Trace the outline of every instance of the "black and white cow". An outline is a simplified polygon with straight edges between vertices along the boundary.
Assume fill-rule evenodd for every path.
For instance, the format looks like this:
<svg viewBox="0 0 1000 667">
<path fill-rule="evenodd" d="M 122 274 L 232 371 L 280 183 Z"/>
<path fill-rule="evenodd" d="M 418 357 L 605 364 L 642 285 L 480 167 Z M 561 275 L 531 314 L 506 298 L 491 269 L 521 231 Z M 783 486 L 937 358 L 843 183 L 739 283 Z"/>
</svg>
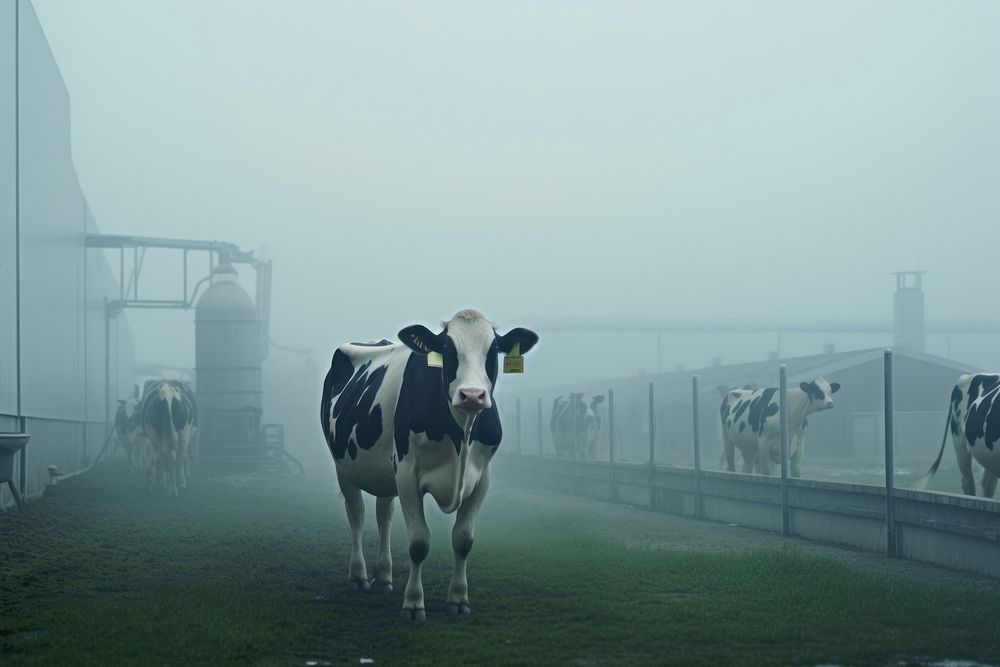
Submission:
<svg viewBox="0 0 1000 667">
<path fill-rule="evenodd" d="M 119 399 L 114 422 L 114 428 L 117 445 L 121 447 L 129 462 L 131 473 L 139 469 L 142 456 L 142 449 L 143 439 L 142 428 L 139 417 L 139 403 L 137 399 L 131 398 L 126 400 Z"/>
<path fill-rule="evenodd" d="M 779 396 L 777 387 L 754 390 L 740 389 L 728 391 L 723 399 L 720 409 L 727 471 L 735 471 L 735 449 L 739 448 L 743 458 L 743 473 L 758 471 L 770 476 L 772 463 L 780 464 Z M 821 376 L 812 381 L 800 383 L 799 387 L 788 389 L 788 410 L 790 475 L 799 477 L 808 415 L 835 407 L 832 395 L 840 389 L 839 383 L 829 383 Z"/>
<path fill-rule="evenodd" d="M 147 486 L 154 481 L 162 482 L 171 497 L 179 496 L 179 490 L 186 488 L 189 471 L 189 447 L 198 425 L 198 414 L 195 396 L 188 384 L 175 380 L 146 381 L 139 410 L 142 429 L 151 446 L 151 458 L 147 467 Z"/>
<path fill-rule="evenodd" d="M 606 400 L 603 395 L 592 396 L 584 393 L 572 393 L 567 396 L 560 396 L 554 399 L 550 421 L 550 430 L 557 455 L 568 457 L 595 458 L 603 423 L 602 417 L 598 408 Z"/>
<path fill-rule="evenodd" d="M 949 431 L 950 431 L 958 465 L 962 478 L 962 486 L 964 494 L 976 496 L 976 487 L 972 467 L 972 459 L 978 461 L 984 468 L 981 479 L 982 495 L 990 499 L 994 496 L 1000 469 L 1000 374 L 962 374 L 953 389 L 949 405 L 949 412 L 939 454 L 927 474 L 917 484 L 917 488 L 925 488 L 936 471 L 940 463 Z"/>
<path fill-rule="evenodd" d="M 353 546 L 348 578 L 358 590 L 392 589 L 392 565 L 389 541 L 394 497 L 398 495 L 408 535 L 410 567 L 401 616 L 411 620 L 425 620 L 421 567 L 430 549 L 430 537 L 424 514 L 423 497 L 429 493 L 444 513 L 457 512 L 451 539 L 456 563 L 446 599 L 449 614 L 470 614 L 465 565 L 473 544 L 475 518 L 489 487 L 490 464 L 502 437 L 500 414 L 493 395 L 498 377 L 500 353 L 528 352 L 538 340 L 536 333 L 517 327 L 502 335 L 478 311 L 466 309 L 442 324 L 444 330 L 436 334 L 421 325 L 412 325 L 398 332 L 402 345 L 385 340 L 375 343 L 343 345 L 336 350 L 324 383 L 320 412 L 322 429 L 333 457 L 352 532 Z M 379 544 L 373 579 L 369 580 L 361 545 L 364 510 L 362 490 L 376 497 Z"/>
</svg>

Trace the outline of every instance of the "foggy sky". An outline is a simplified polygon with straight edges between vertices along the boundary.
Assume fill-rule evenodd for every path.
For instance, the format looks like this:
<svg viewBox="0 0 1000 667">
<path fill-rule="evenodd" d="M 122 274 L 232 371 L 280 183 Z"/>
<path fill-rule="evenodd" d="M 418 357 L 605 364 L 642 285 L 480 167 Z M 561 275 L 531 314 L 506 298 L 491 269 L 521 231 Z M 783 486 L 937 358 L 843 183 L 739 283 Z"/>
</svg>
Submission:
<svg viewBox="0 0 1000 667">
<path fill-rule="evenodd" d="M 284 344 L 314 348 L 321 366 L 341 341 L 388 337 L 410 322 L 436 323 L 463 306 L 477 306 L 506 331 L 530 314 L 771 319 L 783 321 L 891 320 L 892 270 L 924 269 L 929 321 L 998 321 L 995 299 L 971 292 L 995 264 L 1000 198 L 1000 3 L 992 1 L 516 2 L 271 2 L 240 0 L 35 0 L 36 9 L 71 94 L 74 156 L 83 190 L 103 232 L 225 240 L 261 250 L 274 260 L 273 339 Z M 140 359 L 192 364 L 192 341 L 158 340 L 155 327 L 192 316 L 134 314 Z M 674 350 L 668 362 L 694 364 L 708 360 Z"/>
</svg>

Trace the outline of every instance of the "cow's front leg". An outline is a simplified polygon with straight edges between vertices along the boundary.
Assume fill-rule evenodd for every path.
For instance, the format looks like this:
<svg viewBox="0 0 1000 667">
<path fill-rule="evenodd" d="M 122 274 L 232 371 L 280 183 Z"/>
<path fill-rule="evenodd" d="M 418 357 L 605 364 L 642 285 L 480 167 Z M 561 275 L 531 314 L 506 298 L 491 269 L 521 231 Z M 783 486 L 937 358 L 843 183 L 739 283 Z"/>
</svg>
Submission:
<svg viewBox="0 0 1000 667">
<path fill-rule="evenodd" d="M 430 547 L 430 537 L 424 513 L 423 497 L 419 490 L 418 481 L 415 474 L 399 474 L 397 478 L 400 506 L 405 522 L 408 535 L 408 552 L 410 560 L 410 569 L 405 591 L 401 617 L 406 620 L 425 621 L 426 617 L 424 605 L 424 595 L 421 578 L 422 564 L 428 555 Z"/>
<path fill-rule="evenodd" d="M 793 452 L 790 457 L 790 476 L 794 478 L 799 478 L 801 474 L 800 464 L 804 448 L 804 436 L 799 436 L 795 438 Z"/>
<path fill-rule="evenodd" d="M 370 586 L 367 574 L 362 548 L 362 533 L 365 514 L 365 508 L 361 490 L 346 480 L 338 472 L 338 481 L 345 500 L 345 507 L 352 535 L 352 550 L 349 568 L 349 583 L 357 590 L 368 590 Z"/>
<path fill-rule="evenodd" d="M 453 615 L 466 615 L 472 612 L 469 603 L 466 564 L 474 542 L 474 525 L 476 517 L 488 490 L 490 478 L 490 468 L 487 467 L 473 492 L 459 507 L 452 533 L 452 544 L 455 561 L 455 567 L 448 591 L 447 602 L 448 614 Z"/>
<path fill-rule="evenodd" d="M 394 509 L 395 497 L 378 497 L 376 501 L 376 511 L 379 536 L 378 553 L 374 571 L 373 587 L 380 590 L 389 591 L 393 590 L 392 581 L 392 560 L 390 546 L 391 523 Z"/>
</svg>

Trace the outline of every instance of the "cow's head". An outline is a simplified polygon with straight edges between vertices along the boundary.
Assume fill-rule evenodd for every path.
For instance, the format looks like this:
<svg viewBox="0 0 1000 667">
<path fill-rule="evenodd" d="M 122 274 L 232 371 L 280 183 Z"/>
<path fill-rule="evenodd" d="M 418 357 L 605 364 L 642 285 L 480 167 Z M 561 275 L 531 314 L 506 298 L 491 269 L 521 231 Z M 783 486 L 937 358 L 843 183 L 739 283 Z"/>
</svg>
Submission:
<svg viewBox="0 0 1000 667">
<path fill-rule="evenodd" d="M 433 352 L 441 354 L 443 359 L 442 373 L 451 407 L 468 412 L 474 415 L 492 406 L 492 393 L 496 383 L 499 369 L 498 354 L 512 352 L 516 345 L 520 354 L 524 354 L 534 346 L 539 337 L 533 332 L 523 328 L 515 328 L 502 335 L 496 331 L 494 325 L 476 310 L 466 309 L 459 312 L 448 321 L 442 323 L 443 331 L 436 334 L 421 325 L 412 325 L 399 331 L 399 339 L 412 350 L 421 354 Z"/>
<path fill-rule="evenodd" d="M 828 383 L 823 377 L 818 377 L 811 382 L 801 382 L 799 386 L 802 391 L 806 394 L 810 401 L 811 411 L 817 411 L 831 409 L 835 406 L 832 395 L 840 389 L 841 385 L 838 383 Z"/>
<path fill-rule="evenodd" d="M 584 428 L 590 439 L 596 441 L 602 425 L 602 419 L 598 408 L 605 400 L 604 395 L 591 396 L 587 394 L 576 394 L 578 409 L 581 415 Z"/>
</svg>

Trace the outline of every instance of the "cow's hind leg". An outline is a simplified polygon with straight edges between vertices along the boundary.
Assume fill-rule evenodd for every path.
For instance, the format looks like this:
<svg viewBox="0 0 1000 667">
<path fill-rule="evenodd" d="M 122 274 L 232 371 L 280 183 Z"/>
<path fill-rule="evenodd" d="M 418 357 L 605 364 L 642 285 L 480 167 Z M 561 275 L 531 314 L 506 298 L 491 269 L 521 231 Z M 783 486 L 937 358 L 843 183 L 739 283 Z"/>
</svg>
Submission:
<svg viewBox="0 0 1000 667">
<path fill-rule="evenodd" d="M 338 474 L 338 481 L 345 500 L 345 506 L 352 536 L 352 550 L 349 569 L 349 582 L 358 590 L 368 590 L 370 586 L 367 574 L 362 548 L 362 532 L 365 515 L 365 508 L 361 490 L 346 480 Z"/>
<path fill-rule="evenodd" d="M 957 435 L 953 436 L 953 444 L 956 456 L 957 464 L 962 477 L 962 487 L 965 494 L 972 496 L 976 495 L 975 479 L 972 467 L 972 457 L 964 441 L 964 432 Z"/>
<path fill-rule="evenodd" d="M 466 570 L 467 560 L 473 546 L 474 536 L 474 525 L 477 513 L 483 502 L 489 487 L 489 468 L 487 468 L 474 491 L 462 504 L 458 510 L 452 533 L 452 544 L 455 561 L 455 566 L 447 597 L 447 606 L 449 615 L 466 615 L 472 613 L 469 604 Z"/>
<path fill-rule="evenodd" d="M 393 590 L 392 579 L 392 561 L 390 545 L 391 522 L 393 517 L 395 497 L 377 497 L 376 502 L 376 512 L 379 535 L 378 553 L 374 571 L 374 578 L 370 585 L 377 590 L 388 591 Z"/>
<path fill-rule="evenodd" d="M 724 453 L 726 470 L 730 472 L 735 472 L 735 445 L 731 439 L 724 437 Z"/>
<path fill-rule="evenodd" d="M 424 605 L 424 594 L 421 577 L 422 565 L 430 550 L 430 536 L 424 513 L 423 498 L 412 475 L 397 475 L 397 482 L 401 509 L 403 513 L 408 535 L 408 550 L 410 561 L 409 575 L 404 595 L 404 601 L 401 615 L 402 619 L 421 621 L 427 620 Z"/>
<path fill-rule="evenodd" d="M 998 480 L 998 476 L 985 468 L 981 478 L 982 493 L 983 497 L 989 498 L 993 498 L 996 488 Z"/>
</svg>

